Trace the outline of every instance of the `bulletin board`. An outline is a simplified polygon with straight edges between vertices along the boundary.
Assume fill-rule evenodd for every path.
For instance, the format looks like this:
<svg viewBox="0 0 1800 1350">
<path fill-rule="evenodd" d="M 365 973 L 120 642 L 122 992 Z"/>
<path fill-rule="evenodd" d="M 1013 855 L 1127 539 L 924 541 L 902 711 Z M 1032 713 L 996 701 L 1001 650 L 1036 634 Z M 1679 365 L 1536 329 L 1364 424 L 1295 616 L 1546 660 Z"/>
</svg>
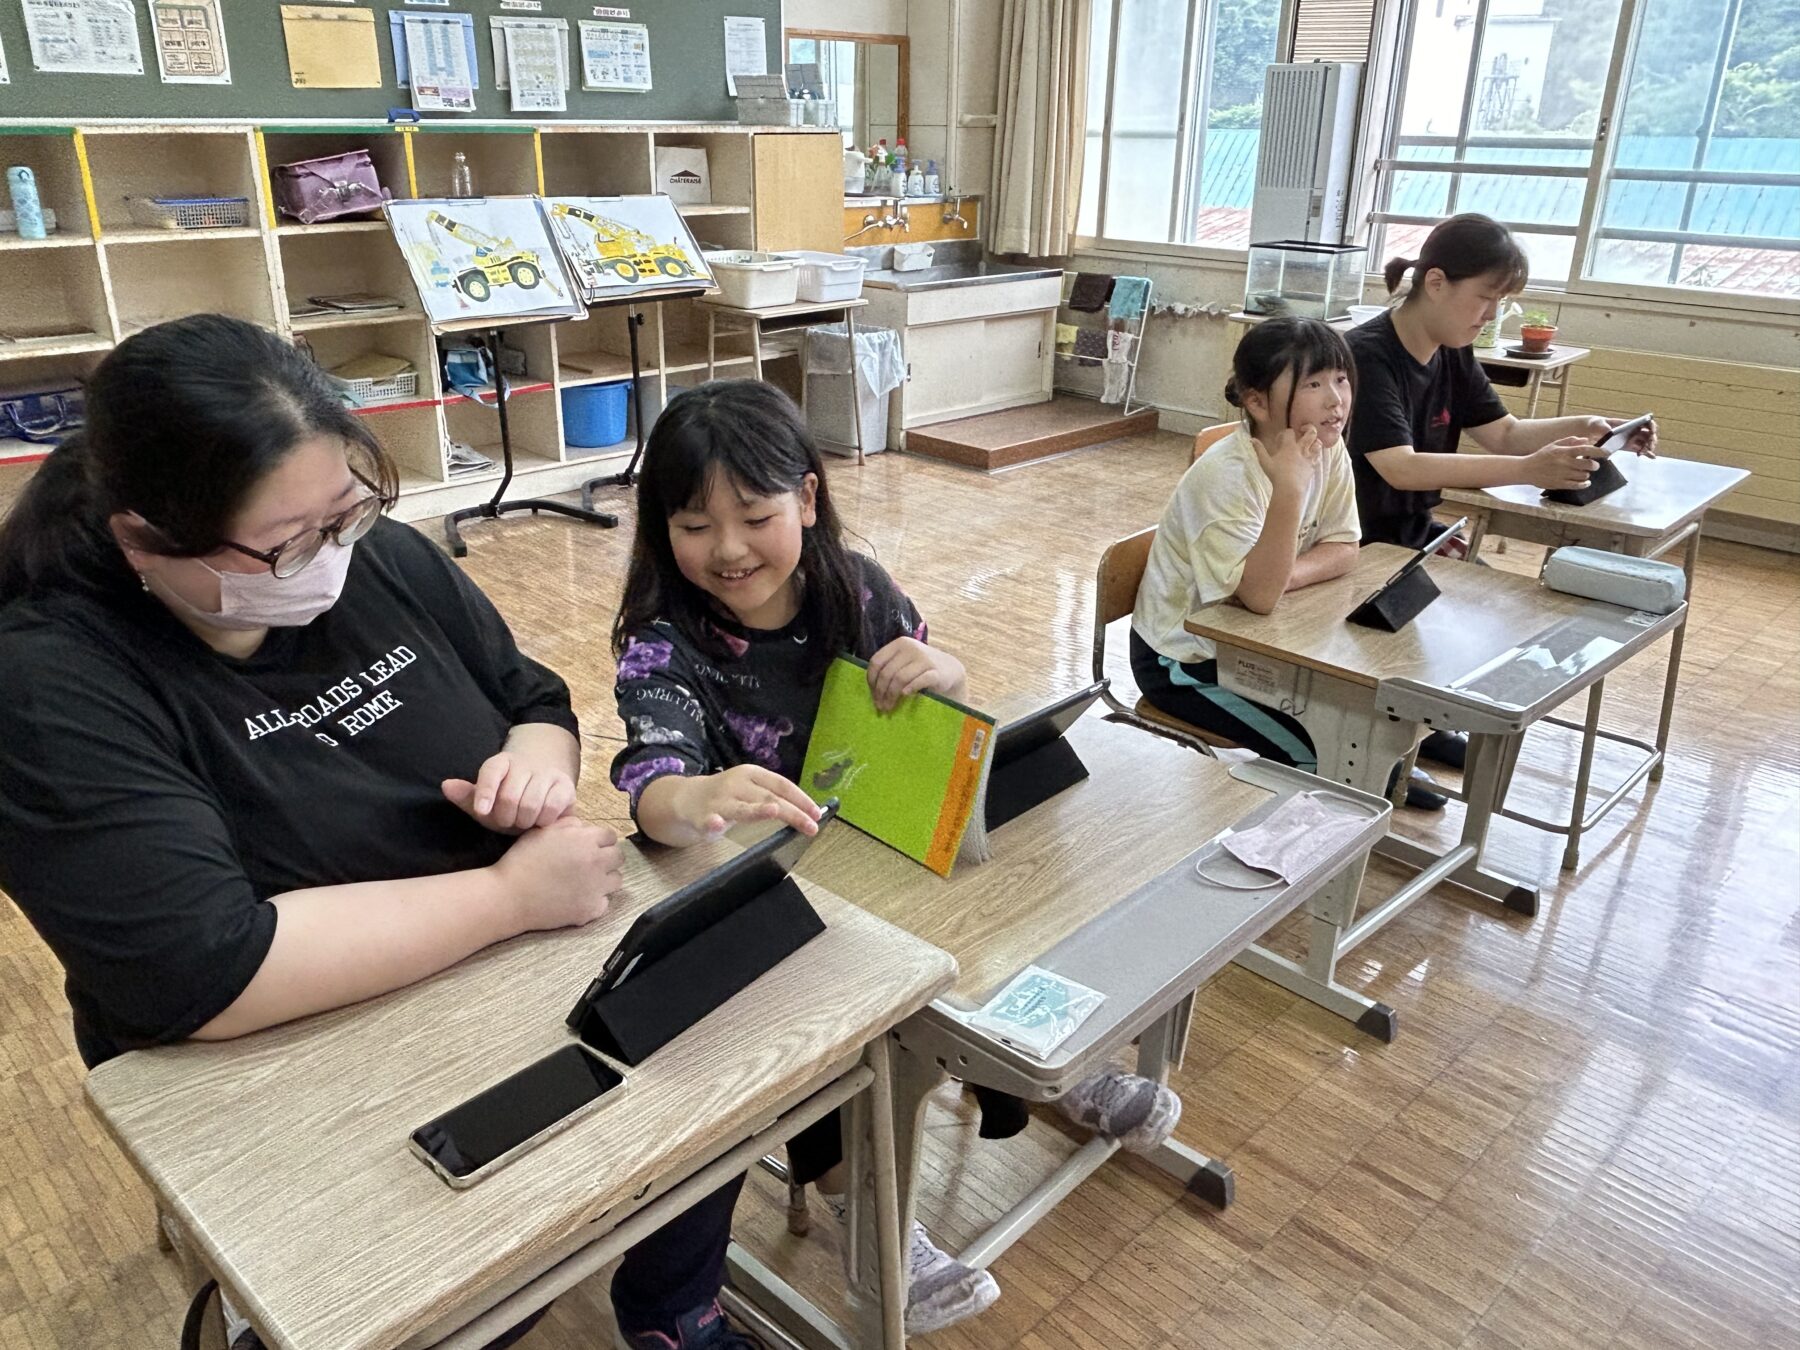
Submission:
<svg viewBox="0 0 1800 1350">
<path fill-rule="evenodd" d="M 736 121 L 736 108 L 725 87 L 725 16 L 760 17 L 764 22 L 768 70 L 782 70 L 781 0 L 634 0 L 602 11 L 629 10 L 628 22 L 645 24 L 649 33 L 654 88 L 647 92 L 593 92 L 582 89 L 579 51 L 572 53 L 566 112 L 512 113 L 509 93 L 496 88 L 489 38 L 489 17 L 564 19 L 573 38 L 580 20 L 596 18 L 594 3 L 544 0 L 535 12 L 505 7 L 501 0 L 452 0 L 448 7 L 403 4 L 401 0 L 357 0 L 353 6 L 375 14 L 383 88 L 299 90 L 291 86 L 279 0 L 222 0 L 232 84 L 163 83 L 159 75 L 148 4 L 134 0 L 146 73 L 138 76 L 40 73 L 34 69 L 20 0 L 0 0 L 0 35 L 11 83 L 0 84 L 0 124 L 12 117 L 84 121 L 102 118 L 213 118 L 249 121 L 313 118 L 384 119 L 390 108 L 411 106 L 409 92 L 395 83 L 389 12 L 437 16 L 465 12 L 475 20 L 479 74 L 473 117 L 479 120 L 519 117 L 525 120 Z M 470 114 L 426 114 L 431 120 L 465 118 Z"/>
</svg>

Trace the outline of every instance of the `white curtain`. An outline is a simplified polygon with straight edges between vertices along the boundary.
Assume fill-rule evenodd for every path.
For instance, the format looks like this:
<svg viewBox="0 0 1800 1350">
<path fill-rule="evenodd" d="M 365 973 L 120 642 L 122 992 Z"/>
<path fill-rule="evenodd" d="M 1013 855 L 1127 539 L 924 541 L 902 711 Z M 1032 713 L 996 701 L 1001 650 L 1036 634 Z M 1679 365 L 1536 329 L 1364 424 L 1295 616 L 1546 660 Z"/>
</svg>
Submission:
<svg viewBox="0 0 1800 1350">
<path fill-rule="evenodd" d="M 1056 258 L 1070 253 L 1079 207 L 1087 117 L 1087 73 L 1091 0 L 1004 0 L 997 135 L 991 193 L 993 208 L 990 247 L 994 253 Z"/>
</svg>

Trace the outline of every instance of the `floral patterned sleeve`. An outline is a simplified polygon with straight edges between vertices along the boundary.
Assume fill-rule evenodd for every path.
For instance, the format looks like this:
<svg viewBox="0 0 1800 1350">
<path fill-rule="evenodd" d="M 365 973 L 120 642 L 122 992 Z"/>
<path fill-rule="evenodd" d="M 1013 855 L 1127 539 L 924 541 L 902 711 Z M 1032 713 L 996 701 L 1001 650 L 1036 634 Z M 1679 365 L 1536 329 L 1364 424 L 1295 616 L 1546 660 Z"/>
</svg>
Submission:
<svg viewBox="0 0 1800 1350">
<path fill-rule="evenodd" d="M 615 756 L 611 768 L 611 782 L 628 795 L 634 820 L 641 795 L 650 782 L 667 775 L 698 776 L 715 772 L 724 766 L 713 764 L 706 729 L 706 714 L 686 667 L 681 644 L 671 632 L 659 625 L 630 637 L 619 663 L 615 697 L 627 745 Z"/>
<path fill-rule="evenodd" d="M 914 604 L 879 564 L 864 555 L 861 559 L 863 570 L 862 597 L 868 650 L 861 655 L 870 656 L 897 637 L 911 637 L 921 642 L 929 643 L 928 626 Z"/>
</svg>

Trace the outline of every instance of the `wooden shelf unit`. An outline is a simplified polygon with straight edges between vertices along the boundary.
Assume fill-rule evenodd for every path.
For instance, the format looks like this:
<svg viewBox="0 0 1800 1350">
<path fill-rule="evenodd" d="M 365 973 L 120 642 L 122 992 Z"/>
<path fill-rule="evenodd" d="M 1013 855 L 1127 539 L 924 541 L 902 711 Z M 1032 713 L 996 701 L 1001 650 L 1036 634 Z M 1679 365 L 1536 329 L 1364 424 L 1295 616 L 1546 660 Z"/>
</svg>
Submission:
<svg viewBox="0 0 1800 1350">
<path fill-rule="evenodd" d="M 263 124 L 207 123 L 0 127 L 0 162 L 32 166 L 44 204 L 57 213 L 58 233 L 41 242 L 0 234 L 0 333 L 17 341 L 0 341 L 0 390 L 84 379 L 117 342 L 145 326 L 189 313 L 215 311 L 246 318 L 304 342 L 326 369 L 370 351 L 405 358 L 419 372 L 417 396 L 359 410 L 401 467 L 401 519 L 432 517 L 488 498 L 499 471 L 451 478 L 445 442 L 458 439 L 498 458 L 498 422 L 494 410 L 451 394 L 442 385 L 437 347 L 386 223 L 378 215 L 305 225 L 276 214 L 271 175 L 280 164 L 366 149 L 382 184 L 394 198 L 446 196 L 455 153 L 464 152 L 478 194 L 627 195 L 651 191 L 658 144 L 706 148 L 714 201 L 680 208 L 699 239 L 722 247 L 778 249 L 822 246 L 771 205 L 799 193 L 839 208 L 841 185 L 835 132 L 746 126 L 571 123 L 433 124 L 417 129 L 293 121 Z M 587 320 L 509 329 L 508 345 L 526 351 L 527 368 L 510 409 L 517 473 L 538 493 L 566 491 L 602 471 L 597 462 L 631 453 L 632 441 L 595 449 L 562 442 L 561 391 L 630 379 L 625 307 L 592 310 Z M 645 304 L 639 336 L 645 417 L 652 420 L 676 386 L 693 385 L 705 377 L 704 325 L 690 300 Z M 249 199 L 246 225 L 214 230 L 152 230 L 131 218 L 126 196 L 243 196 Z M 391 293 L 407 305 L 403 311 L 296 318 L 289 308 L 311 294 Z M 750 359 L 721 347 L 720 375 L 747 376 Z M 785 164 L 778 188 L 765 183 L 759 212 L 757 170 Z M 826 138 L 776 155 L 764 141 L 793 137 Z M 790 170 L 800 149 L 819 170 L 800 180 Z M 0 458 L 29 457 L 30 447 L 6 445 Z"/>
</svg>

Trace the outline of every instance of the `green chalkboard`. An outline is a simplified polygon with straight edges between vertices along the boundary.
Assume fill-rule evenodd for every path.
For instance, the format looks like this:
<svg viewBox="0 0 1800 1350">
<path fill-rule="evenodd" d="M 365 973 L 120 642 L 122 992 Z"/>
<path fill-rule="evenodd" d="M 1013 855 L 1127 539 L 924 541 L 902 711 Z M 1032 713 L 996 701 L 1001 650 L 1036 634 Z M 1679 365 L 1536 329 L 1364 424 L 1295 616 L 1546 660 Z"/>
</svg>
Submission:
<svg viewBox="0 0 1800 1350">
<path fill-rule="evenodd" d="M 225 118 L 253 121 L 307 118 L 384 118 L 390 107 L 409 106 L 408 92 L 395 86 L 388 14 L 393 11 L 437 15 L 460 12 L 474 15 L 480 71 L 474 118 L 511 118 L 510 95 L 494 88 L 489 16 L 564 18 L 570 25 L 571 65 L 567 113 L 529 113 L 532 122 L 559 119 L 736 121 L 735 107 L 724 86 L 724 16 L 763 17 L 770 70 L 780 70 L 781 0 L 632 0 L 628 20 L 648 26 L 654 86 L 649 93 L 594 93 L 581 90 L 576 22 L 594 16 L 595 5 L 566 0 L 541 0 L 541 12 L 504 11 L 499 0 L 453 0 L 448 8 L 391 3 L 357 4 L 375 12 L 385 88 L 299 91 L 290 82 L 278 0 L 221 0 L 233 82 L 228 86 L 163 84 L 158 75 L 147 4 L 134 0 L 147 74 L 135 77 L 38 73 L 33 67 L 20 0 L 0 0 L 0 31 L 12 82 L 0 85 L 0 123 L 10 117 L 79 120 L 106 118 Z"/>
</svg>

